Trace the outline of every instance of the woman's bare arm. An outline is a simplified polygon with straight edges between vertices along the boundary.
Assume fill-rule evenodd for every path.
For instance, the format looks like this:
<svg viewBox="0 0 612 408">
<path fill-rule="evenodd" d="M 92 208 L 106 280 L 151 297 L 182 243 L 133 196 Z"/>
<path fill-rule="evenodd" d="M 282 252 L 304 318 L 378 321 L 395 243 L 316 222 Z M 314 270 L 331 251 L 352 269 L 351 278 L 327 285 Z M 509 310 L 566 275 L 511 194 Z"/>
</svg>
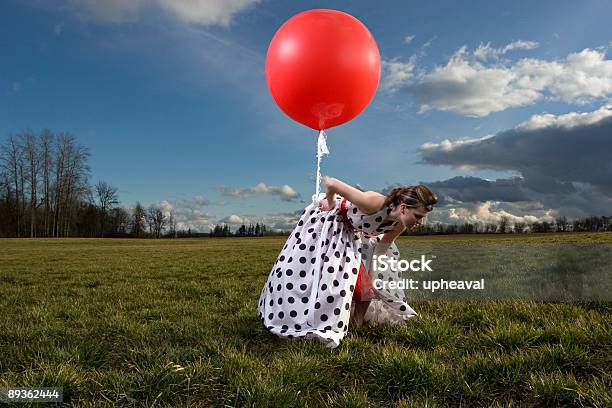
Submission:
<svg viewBox="0 0 612 408">
<path fill-rule="evenodd" d="M 325 177 L 324 182 L 326 186 L 326 194 L 329 202 L 332 203 L 335 201 L 335 194 L 337 193 L 358 207 L 363 212 L 366 214 L 373 214 L 380 210 L 384 204 L 385 196 L 379 193 L 372 191 L 363 192 L 337 179 L 329 177 Z"/>
</svg>

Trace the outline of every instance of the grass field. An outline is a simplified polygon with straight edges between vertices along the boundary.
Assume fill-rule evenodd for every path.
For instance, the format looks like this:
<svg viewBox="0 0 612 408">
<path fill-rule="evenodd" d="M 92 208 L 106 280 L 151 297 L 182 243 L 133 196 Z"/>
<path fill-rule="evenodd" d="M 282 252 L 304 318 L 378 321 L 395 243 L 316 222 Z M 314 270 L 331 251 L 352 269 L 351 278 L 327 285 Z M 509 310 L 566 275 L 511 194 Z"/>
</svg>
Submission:
<svg viewBox="0 0 612 408">
<path fill-rule="evenodd" d="M 259 322 L 256 307 L 260 292 L 285 238 L 189 240 L 110 240 L 71 239 L 51 240 L 0 240 L 0 386 L 63 387 L 65 402 L 75 406 L 245 406 L 331 407 L 540 406 L 612 407 L 612 302 L 544 303 L 529 301 L 459 301 L 421 300 L 410 304 L 421 315 L 402 327 L 366 326 L 349 332 L 339 349 L 328 349 L 316 341 L 283 340 L 270 335 Z M 612 243 L 612 234 L 585 234 L 502 236 L 401 237 L 399 245 L 474 245 L 490 242 L 512 244 Z"/>
</svg>

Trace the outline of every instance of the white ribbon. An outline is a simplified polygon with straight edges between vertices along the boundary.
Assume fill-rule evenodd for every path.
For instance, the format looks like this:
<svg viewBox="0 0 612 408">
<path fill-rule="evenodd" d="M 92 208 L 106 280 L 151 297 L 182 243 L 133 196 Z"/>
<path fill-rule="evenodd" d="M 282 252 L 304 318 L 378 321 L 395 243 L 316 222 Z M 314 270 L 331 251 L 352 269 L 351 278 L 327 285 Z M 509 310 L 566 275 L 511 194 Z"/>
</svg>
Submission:
<svg viewBox="0 0 612 408">
<path fill-rule="evenodd" d="M 316 184 L 316 193 L 312 197 L 312 201 L 315 206 L 319 206 L 320 196 L 320 182 L 321 178 L 320 167 L 320 163 L 323 156 L 329 154 L 329 152 L 326 141 L 326 133 L 321 129 L 318 136 L 317 145 L 317 161 Z"/>
</svg>

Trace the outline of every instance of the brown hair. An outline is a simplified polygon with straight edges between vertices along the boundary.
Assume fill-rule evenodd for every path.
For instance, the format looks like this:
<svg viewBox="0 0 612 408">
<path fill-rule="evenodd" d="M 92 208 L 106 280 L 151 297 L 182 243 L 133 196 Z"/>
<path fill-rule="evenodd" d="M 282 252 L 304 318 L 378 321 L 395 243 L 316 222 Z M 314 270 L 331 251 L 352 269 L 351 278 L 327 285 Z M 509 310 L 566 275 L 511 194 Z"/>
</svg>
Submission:
<svg viewBox="0 0 612 408">
<path fill-rule="evenodd" d="M 403 203 L 410 208 L 414 208 L 423 207 L 427 212 L 432 211 L 433 205 L 437 203 L 437 196 L 427 187 L 423 185 L 418 185 L 414 186 L 393 188 L 385 199 L 384 205 L 387 206 L 392 205 L 397 206 Z"/>
</svg>

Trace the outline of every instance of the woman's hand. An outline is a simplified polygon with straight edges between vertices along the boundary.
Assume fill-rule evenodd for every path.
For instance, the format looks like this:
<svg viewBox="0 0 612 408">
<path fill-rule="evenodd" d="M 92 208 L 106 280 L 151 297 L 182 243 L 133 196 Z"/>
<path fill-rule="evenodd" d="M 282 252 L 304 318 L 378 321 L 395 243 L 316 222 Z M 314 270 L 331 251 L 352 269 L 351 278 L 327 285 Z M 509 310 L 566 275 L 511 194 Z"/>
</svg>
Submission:
<svg viewBox="0 0 612 408">
<path fill-rule="evenodd" d="M 335 179 L 334 179 L 325 175 L 322 179 L 325 187 L 326 198 L 321 202 L 325 201 L 327 210 L 322 207 L 323 211 L 328 211 L 334 208 L 336 200 L 335 195 L 334 185 Z"/>
</svg>

